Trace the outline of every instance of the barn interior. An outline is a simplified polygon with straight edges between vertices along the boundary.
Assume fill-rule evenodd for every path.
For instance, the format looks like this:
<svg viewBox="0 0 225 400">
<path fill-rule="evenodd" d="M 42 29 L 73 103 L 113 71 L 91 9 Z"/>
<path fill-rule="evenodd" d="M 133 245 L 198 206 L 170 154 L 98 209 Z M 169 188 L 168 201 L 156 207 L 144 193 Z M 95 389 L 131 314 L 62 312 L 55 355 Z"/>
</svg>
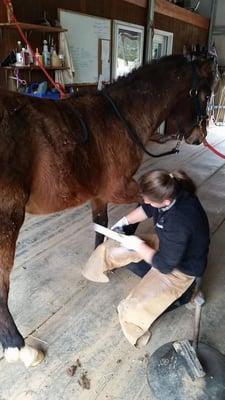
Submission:
<svg viewBox="0 0 225 400">
<path fill-rule="evenodd" d="M 43 349 L 46 355 L 42 363 L 35 367 L 27 369 L 20 363 L 7 363 L 0 349 L 0 400 L 144 400 L 156 398 L 149 385 L 146 374 L 150 358 L 159 347 L 169 342 L 186 339 L 192 340 L 194 332 L 195 308 L 184 305 L 162 315 L 151 327 L 152 338 L 143 349 L 132 348 L 123 335 L 118 322 L 117 305 L 141 279 L 124 268 L 109 273 L 109 283 L 97 283 L 89 281 L 82 276 L 81 270 L 93 252 L 95 236 L 92 225 L 91 209 L 89 203 L 77 208 L 45 216 L 34 216 L 27 214 L 17 242 L 15 263 L 11 277 L 9 307 L 18 327 L 28 344 Z M 224 295 L 225 276 L 224 272 L 225 196 L 224 188 L 225 162 L 224 90 L 223 83 L 213 99 L 210 110 L 211 116 L 207 139 L 217 153 L 202 145 L 196 146 L 181 143 L 179 153 L 155 159 L 144 155 L 142 164 L 134 177 L 138 179 L 145 171 L 162 167 L 171 171 L 181 169 L 188 173 L 197 184 L 198 195 L 209 217 L 211 241 L 207 269 L 201 284 L 205 300 L 201 315 L 199 340 L 225 356 L 225 318 Z M 197 2 L 180 2 L 183 6 L 164 0 L 149 1 L 141 0 L 86 1 L 56 0 L 47 3 L 39 0 L 35 6 L 29 1 L 13 0 L 12 4 L 16 17 L 25 24 L 32 24 L 46 15 L 58 20 L 58 9 L 67 9 L 78 13 L 145 26 L 151 7 L 155 7 L 154 17 L 149 19 L 150 27 L 173 34 L 172 54 L 183 53 L 184 45 L 191 48 L 197 44 L 211 48 L 216 40 L 220 73 L 223 80 L 225 54 L 222 42 L 225 29 L 218 17 L 224 8 L 223 2 L 200 2 L 198 10 L 194 10 Z M 168 120 L 165 125 L 161 126 L 148 146 L 148 150 L 154 153 L 170 150 L 177 143 L 172 133 L 172 121 Z M 2 34 L 1 60 L 18 40 L 18 31 L 0 26 Z M 109 204 L 109 227 L 137 205 L 119 205 Z M 28 75 L 32 73 L 32 80 L 42 83 L 43 73 L 37 70 L 20 69 L 21 78 L 28 80 Z M 0 67 L 0 85 L 15 90 L 9 77 L 10 69 Z M 82 84 L 75 82 L 72 86 L 74 91 L 85 89 L 96 90 L 99 82 Z M 0 6 L 0 25 L 8 24 L 4 2 Z M 194 400 L 191 380 L 186 397 Z M 45 37 L 43 31 L 34 36 L 34 42 L 41 40 Z M 137 234 L 146 232 L 146 223 L 138 227 Z M 196 400 L 217 400 L 217 397 L 203 397 Z M 48 70 L 54 80 L 55 70 Z M 168 400 L 177 399 L 168 395 Z M 148 52 L 146 46 L 142 52 Z M 225 394 L 220 399 L 225 399 Z"/>
</svg>

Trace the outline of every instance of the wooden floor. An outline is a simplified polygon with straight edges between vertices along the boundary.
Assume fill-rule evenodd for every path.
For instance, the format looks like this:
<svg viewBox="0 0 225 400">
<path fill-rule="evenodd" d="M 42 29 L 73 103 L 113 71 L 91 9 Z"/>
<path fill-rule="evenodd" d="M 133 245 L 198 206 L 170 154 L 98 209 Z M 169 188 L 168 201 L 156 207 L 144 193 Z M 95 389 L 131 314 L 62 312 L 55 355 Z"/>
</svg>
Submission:
<svg viewBox="0 0 225 400">
<path fill-rule="evenodd" d="M 27 370 L 22 364 L 7 364 L 0 353 L 0 400 L 154 400 L 146 379 L 146 368 L 149 357 L 160 346 L 173 340 L 193 338 L 194 311 L 183 306 L 161 317 L 152 328 L 152 339 L 144 349 L 137 350 L 128 343 L 121 332 L 117 317 L 116 307 L 122 298 L 126 297 L 132 287 L 137 283 L 139 278 L 128 271 L 122 269 L 110 275 L 110 283 L 98 284 L 85 280 L 81 274 L 81 269 L 93 250 L 94 236 L 91 226 L 91 215 L 89 205 L 83 207 L 46 217 L 34 217 L 28 216 L 19 236 L 15 265 L 11 278 L 10 308 L 20 330 L 27 342 L 43 348 L 46 352 L 46 359 L 38 366 Z M 207 272 L 204 278 L 203 287 L 206 297 L 202 315 L 200 340 L 225 354 L 225 241 L 225 160 L 215 155 L 203 146 L 191 146 L 183 144 L 179 154 L 157 159 L 145 157 L 138 175 L 149 169 L 160 167 L 172 170 L 182 168 L 193 177 L 199 188 L 199 196 L 209 216 L 212 238 Z M 208 141 L 225 155 L 225 127 L 209 128 Z M 111 224 L 134 207 L 130 206 L 110 206 L 109 218 Z M 148 148 L 157 153 L 175 146 L 173 140 L 160 145 L 153 143 Z M 72 365 L 78 365 L 74 375 L 70 373 Z"/>
</svg>

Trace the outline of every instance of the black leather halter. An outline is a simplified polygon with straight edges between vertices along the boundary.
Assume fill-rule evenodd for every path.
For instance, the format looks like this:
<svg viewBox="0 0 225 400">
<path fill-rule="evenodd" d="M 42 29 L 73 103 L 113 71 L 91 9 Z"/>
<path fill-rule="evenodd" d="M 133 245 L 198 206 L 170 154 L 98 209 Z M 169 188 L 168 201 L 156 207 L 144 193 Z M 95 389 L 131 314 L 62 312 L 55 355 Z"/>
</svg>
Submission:
<svg viewBox="0 0 225 400">
<path fill-rule="evenodd" d="M 178 127 L 178 135 L 180 139 L 186 136 L 188 137 L 195 127 L 199 127 L 203 137 L 205 137 L 205 135 L 202 128 L 202 123 L 206 120 L 208 119 L 207 111 L 207 107 L 202 107 L 199 99 L 199 95 L 198 76 L 196 68 L 196 64 L 193 60 L 192 65 L 192 87 L 189 91 L 189 95 L 192 99 L 196 116 L 196 121 L 189 130 L 190 131 L 186 132 L 179 126 Z M 207 84 L 206 88 L 211 94 L 211 87 Z"/>
</svg>

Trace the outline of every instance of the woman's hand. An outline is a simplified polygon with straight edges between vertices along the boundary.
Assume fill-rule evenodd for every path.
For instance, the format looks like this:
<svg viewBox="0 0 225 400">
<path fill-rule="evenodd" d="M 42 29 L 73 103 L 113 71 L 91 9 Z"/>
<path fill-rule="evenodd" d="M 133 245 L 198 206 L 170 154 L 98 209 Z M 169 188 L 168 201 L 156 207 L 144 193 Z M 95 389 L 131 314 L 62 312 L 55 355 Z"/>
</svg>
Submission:
<svg viewBox="0 0 225 400">
<path fill-rule="evenodd" d="M 123 227 L 129 225 L 127 218 L 124 216 L 111 227 L 112 230 L 118 230 L 123 231 Z"/>
<path fill-rule="evenodd" d="M 120 241 L 121 245 L 130 250 L 133 250 L 137 252 L 147 263 L 152 264 L 152 260 L 156 252 L 156 250 L 151 247 L 144 241 L 138 237 L 134 235 L 130 235 L 132 236 L 126 236 Z"/>
<path fill-rule="evenodd" d="M 143 240 L 138 237 L 134 235 L 128 235 L 130 236 L 125 236 L 120 242 L 122 246 L 130 250 L 135 250 L 133 251 L 139 252 L 140 248 L 140 247 L 144 242 Z"/>
</svg>

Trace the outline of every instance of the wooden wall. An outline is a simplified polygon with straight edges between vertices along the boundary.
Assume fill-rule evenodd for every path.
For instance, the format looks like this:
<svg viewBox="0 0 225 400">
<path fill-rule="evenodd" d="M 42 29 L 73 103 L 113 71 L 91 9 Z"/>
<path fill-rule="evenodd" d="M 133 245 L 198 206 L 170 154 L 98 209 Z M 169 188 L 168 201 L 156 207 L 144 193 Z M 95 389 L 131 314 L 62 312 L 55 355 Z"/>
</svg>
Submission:
<svg viewBox="0 0 225 400">
<path fill-rule="evenodd" d="M 58 18 L 57 8 L 67 9 L 87 14 L 112 19 L 116 19 L 141 25 L 146 26 L 147 18 L 147 0 L 55 0 L 12 0 L 14 11 L 18 21 L 32 23 L 38 23 L 45 13 L 48 19 L 53 20 Z M 172 4 L 165 0 L 156 0 L 155 24 L 155 28 L 165 30 L 174 33 L 173 50 L 174 54 L 182 53 L 184 43 L 189 46 L 197 43 L 203 46 L 207 46 L 208 35 L 207 22 L 205 27 L 195 26 L 194 22 L 195 18 L 195 14 L 182 9 Z M 16 42 L 20 38 L 17 31 L 4 32 L 4 29 L 2 32 L 2 40 L 0 52 L 1 60 L 7 52 L 11 42 L 11 49 L 15 48 Z M 0 1 L 0 22 L 6 22 L 6 17 L 5 6 Z M 180 13 L 187 13 L 187 23 L 183 20 L 172 17 L 174 10 Z M 35 40 L 35 33 L 32 33 L 30 40 L 33 47 L 37 44 L 31 42 Z M 4 84 L 4 74 L 1 74 L 0 85 Z M 168 12 L 167 7 L 171 8 L 172 5 L 172 15 Z"/>
<path fill-rule="evenodd" d="M 161 14 L 155 13 L 155 28 L 160 29 L 174 33 L 173 42 L 173 54 L 182 54 L 183 49 L 183 45 L 187 45 L 189 47 L 196 44 L 200 44 L 202 46 L 207 46 L 208 36 L 208 30 L 195 26 L 189 23 L 186 23 L 180 20 L 166 16 Z"/>
<path fill-rule="evenodd" d="M 13 2 L 15 4 L 14 8 L 16 14 L 19 19 L 25 22 L 34 22 L 38 19 L 43 17 L 44 11 L 47 11 L 47 18 L 57 18 L 57 9 L 60 8 L 67 9 L 91 15 L 95 15 L 101 17 L 105 17 L 111 19 L 119 19 L 130 22 L 145 25 L 146 21 L 146 9 L 122 0 L 50 0 L 44 0 L 36 1 L 34 8 L 34 3 L 30 0 L 17 0 Z"/>
<path fill-rule="evenodd" d="M 12 0 L 14 10 L 18 20 L 25 22 L 35 23 L 44 16 L 45 11 L 47 14 L 47 18 L 54 19 L 58 19 L 57 10 L 59 8 L 68 9 L 82 13 L 104 17 L 111 19 L 117 19 L 146 26 L 147 16 L 147 1 L 145 2 L 139 0 L 131 2 L 123 0 L 46 0 L 41 0 L 34 2 L 30 0 Z M 189 45 L 198 43 L 201 45 L 207 45 L 208 35 L 208 29 L 202 28 L 175 18 L 156 12 L 155 15 L 155 28 L 166 30 L 174 33 L 174 40 L 173 53 L 181 53 L 185 43 Z M 158 4 L 162 4 L 161 8 L 165 10 L 165 5 L 169 2 L 157 0 L 156 5 L 156 10 L 159 9 Z M 182 8 L 171 5 L 174 7 L 182 12 L 184 12 Z M 186 12 L 191 15 L 194 22 L 195 14 Z M 167 6 L 171 7 L 170 2 Z"/>
</svg>

